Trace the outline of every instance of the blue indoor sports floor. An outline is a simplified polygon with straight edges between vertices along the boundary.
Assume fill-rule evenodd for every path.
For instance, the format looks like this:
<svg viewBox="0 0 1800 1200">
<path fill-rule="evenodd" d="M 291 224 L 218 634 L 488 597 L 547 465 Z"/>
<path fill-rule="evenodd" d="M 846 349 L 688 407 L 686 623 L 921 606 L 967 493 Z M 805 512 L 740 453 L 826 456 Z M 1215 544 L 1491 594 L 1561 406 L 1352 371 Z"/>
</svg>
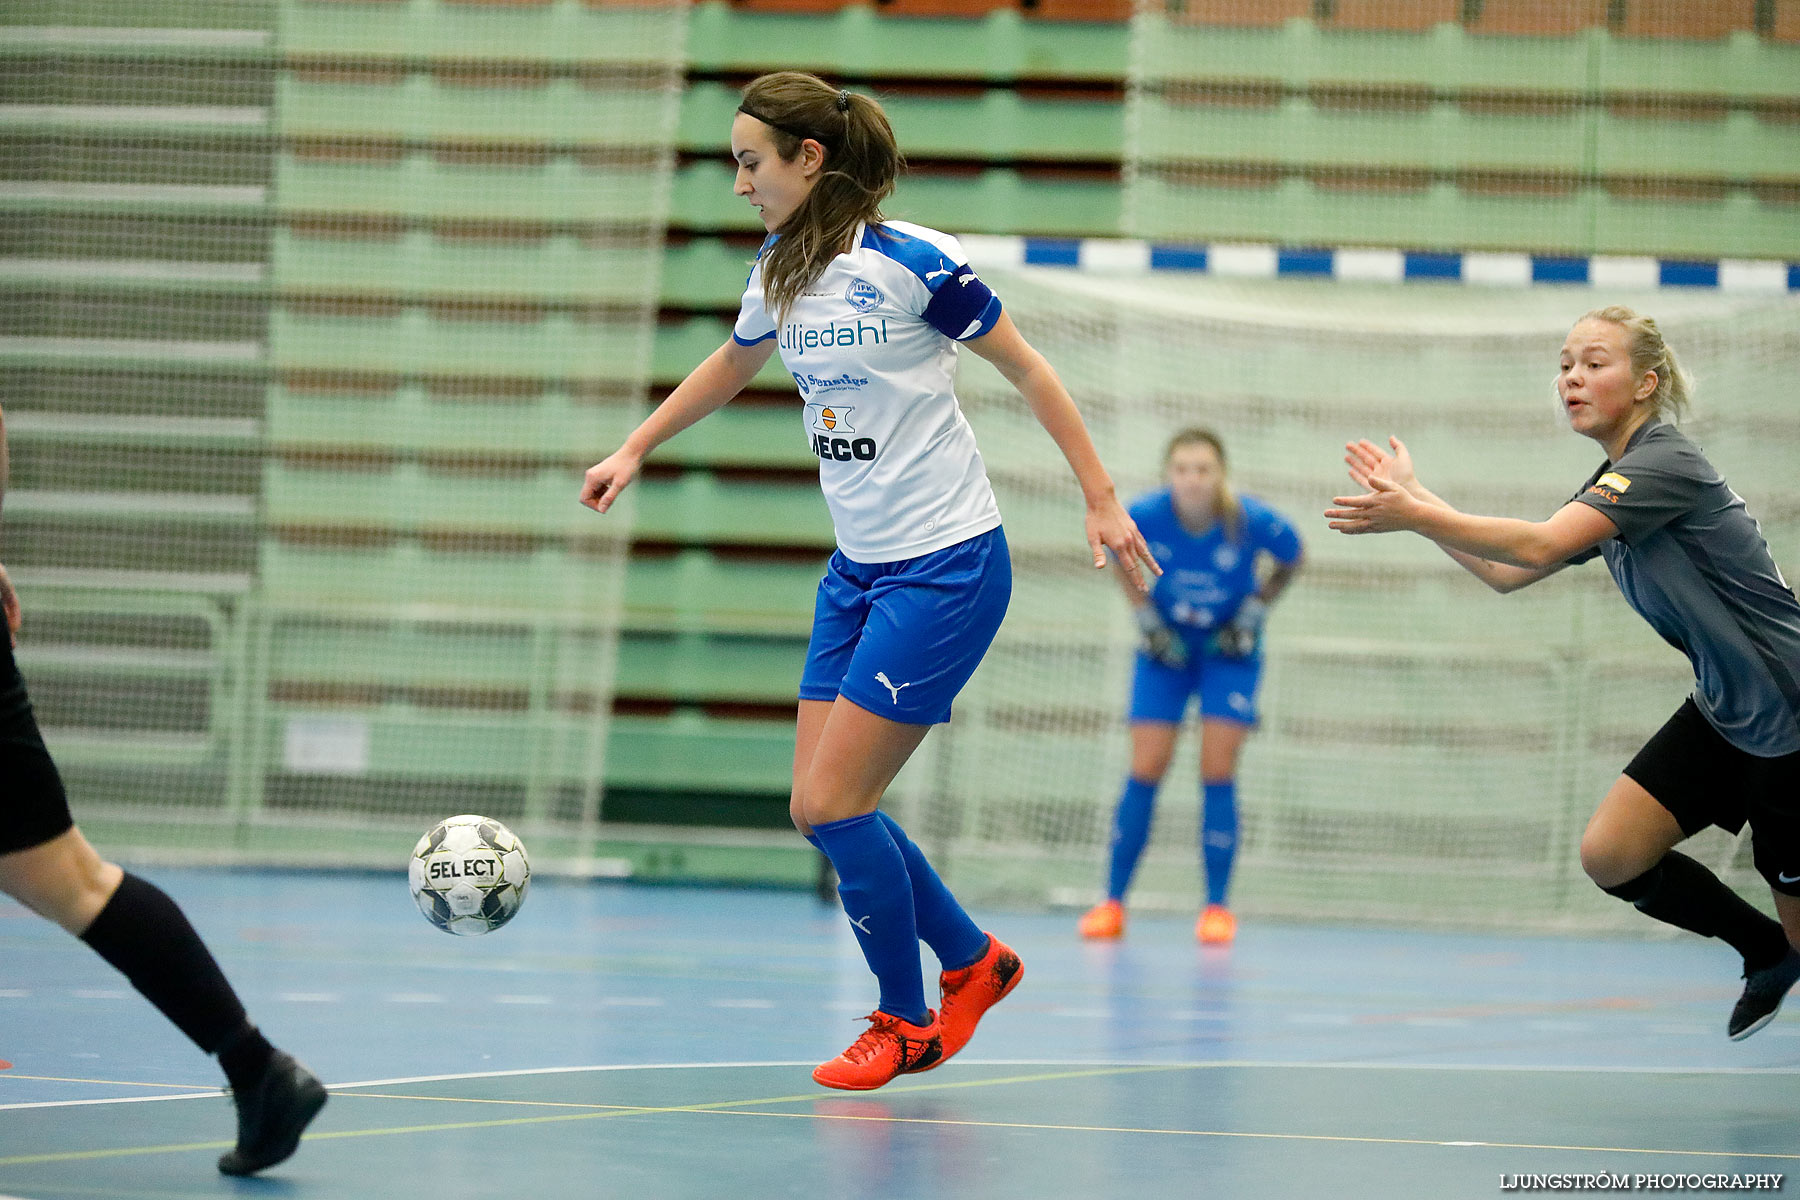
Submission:
<svg viewBox="0 0 1800 1200">
<path fill-rule="evenodd" d="M 812 1085 L 808 1070 L 852 1041 L 875 993 L 842 915 L 807 894 L 538 881 L 515 924 L 487 938 L 456 939 L 433 930 L 414 911 L 402 875 L 147 870 L 188 909 L 265 1031 L 330 1082 L 334 1096 L 296 1157 L 256 1180 L 225 1180 L 212 1167 L 234 1124 L 215 1069 L 83 945 L 0 899 L 0 1098 L 0 1194 L 10 1197 L 514 1198 L 982 1197 L 1494 1197 L 1530 1175 L 1658 1176 L 1704 1195 L 1706 1178 L 1800 1173 L 1800 1006 L 1743 1044 L 1722 1032 L 1737 986 L 1735 957 L 1719 943 L 1479 936 L 1244 922 L 1233 950 L 1198 950 L 1188 920 L 1139 918 L 1121 945 L 1082 945 L 1069 915 L 976 914 L 1021 952 L 1027 977 L 956 1061 L 869 1094 L 834 1093 Z"/>
</svg>

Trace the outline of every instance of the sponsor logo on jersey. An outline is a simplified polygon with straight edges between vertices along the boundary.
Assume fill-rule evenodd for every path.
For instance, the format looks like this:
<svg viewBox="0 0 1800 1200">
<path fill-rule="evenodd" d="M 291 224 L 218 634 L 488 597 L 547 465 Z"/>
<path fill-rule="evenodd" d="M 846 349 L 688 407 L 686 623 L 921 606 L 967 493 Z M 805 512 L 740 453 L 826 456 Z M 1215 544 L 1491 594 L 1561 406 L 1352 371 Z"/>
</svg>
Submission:
<svg viewBox="0 0 1800 1200">
<path fill-rule="evenodd" d="M 815 433 L 844 434 L 856 432 L 850 421 L 850 416 L 855 410 L 854 406 L 807 404 L 806 409 L 808 428 Z"/>
<path fill-rule="evenodd" d="M 889 339 L 887 322 L 885 318 L 872 322 L 860 321 L 842 324 L 830 321 L 823 328 L 811 327 L 796 322 L 784 325 L 781 330 L 778 345 L 783 352 L 791 352 L 797 357 L 805 354 L 808 350 L 823 347 L 843 347 L 886 344 Z"/>
<path fill-rule="evenodd" d="M 836 376 L 824 377 L 804 373 L 794 374 L 797 387 L 803 396 L 841 391 L 859 391 L 870 383 L 870 379 L 845 373 Z"/>
<path fill-rule="evenodd" d="M 852 280 L 844 294 L 844 300 L 859 312 L 869 312 L 882 304 L 886 297 L 876 286 L 858 276 Z"/>
<path fill-rule="evenodd" d="M 1612 503 L 1616 503 L 1620 497 L 1630 486 L 1630 480 L 1612 471 L 1601 475 L 1587 491 L 1591 494 L 1597 495 Z"/>
<path fill-rule="evenodd" d="M 866 437 L 851 438 L 837 437 L 814 432 L 810 440 L 810 448 L 817 458 L 838 461 L 871 461 L 876 457 L 877 447 L 874 440 Z"/>
</svg>

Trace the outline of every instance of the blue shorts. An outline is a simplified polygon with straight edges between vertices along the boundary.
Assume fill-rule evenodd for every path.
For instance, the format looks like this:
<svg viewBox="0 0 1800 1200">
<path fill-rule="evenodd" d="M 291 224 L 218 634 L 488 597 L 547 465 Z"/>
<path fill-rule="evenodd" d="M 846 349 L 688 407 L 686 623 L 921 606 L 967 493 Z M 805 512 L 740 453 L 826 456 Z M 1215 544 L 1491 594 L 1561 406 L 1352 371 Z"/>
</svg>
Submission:
<svg viewBox="0 0 1800 1200">
<path fill-rule="evenodd" d="M 1140 651 L 1136 656 L 1129 720 L 1180 723 L 1184 718 L 1190 697 L 1199 694 L 1201 718 L 1227 720 L 1249 725 L 1257 724 L 1256 698 L 1262 668 L 1261 657 L 1235 658 L 1208 656 L 1193 657 L 1185 668 L 1168 667 Z"/>
<path fill-rule="evenodd" d="M 804 700 L 832 700 L 841 695 L 865 710 L 901 723 L 927 725 L 948 721 L 953 699 L 971 677 L 998 630 L 1010 599 L 1012 583 L 1008 546 L 999 527 L 954 545 L 916 558 L 880 564 L 861 564 L 834 551 L 817 591 L 814 623 L 798 695 Z"/>
</svg>

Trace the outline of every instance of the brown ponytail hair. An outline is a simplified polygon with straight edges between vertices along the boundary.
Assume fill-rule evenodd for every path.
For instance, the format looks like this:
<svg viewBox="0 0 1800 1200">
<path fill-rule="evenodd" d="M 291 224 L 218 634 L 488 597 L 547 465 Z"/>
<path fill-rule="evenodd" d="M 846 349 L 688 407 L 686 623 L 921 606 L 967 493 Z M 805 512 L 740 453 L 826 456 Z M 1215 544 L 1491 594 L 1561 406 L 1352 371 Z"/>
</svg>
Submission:
<svg viewBox="0 0 1800 1200">
<path fill-rule="evenodd" d="M 904 162 L 885 112 L 872 97 L 838 90 L 813 74 L 786 71 L 762 75 L 746 85 L 739 110 L 767 124 L 775 149 L 784 162 L 792 162 L 805 139 L 817 141 L 825 150 L 825 166 L 807 197 L 777 231 L 779 239 L 762 258 L 762 278 L 766 306 L 780 320 L 803 291 L 847 245 L 858 223 L 880 221 L 880 205 L 891 193 Z"/>
<path fill-rule="evenodd" d="M 1656 386 L 1648 401 L 1653 415 L 1659 419 L 1675 422 L 1685 415 L 1689 407 L 1691 380 L 1679 364 L 1673 350 L 1667 346 L 1655 320 L 1628 307 L 1615 305 L 1591 310 L 1581 320 L 1601 320 L 1617 325 L 1625 331 L 1632 369 L 1641 377 L 1644 372 L 1654 372 L 1657 378 Z"/>
</svg>

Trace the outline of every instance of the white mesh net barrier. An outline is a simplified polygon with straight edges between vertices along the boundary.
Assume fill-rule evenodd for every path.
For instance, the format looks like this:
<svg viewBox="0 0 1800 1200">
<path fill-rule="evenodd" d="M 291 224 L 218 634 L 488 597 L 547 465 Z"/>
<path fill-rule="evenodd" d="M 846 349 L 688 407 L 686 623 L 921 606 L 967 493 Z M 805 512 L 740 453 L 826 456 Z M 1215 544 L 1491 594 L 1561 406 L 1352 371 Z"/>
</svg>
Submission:
<svg viewBox="0 0 1800 1200">
<path fill-rule="evenodd" d="M 9 334 L 0 343 L 15 473 L 6 504 L 6 559 L 24 593 L 32 630 L 19 656 L 80 815 L 114 847 L 176 840 L 186 847 L 305 853 L 313 843 L 278 830 L 420 820 L 466 807 L 515 822 L 523 835 L 593 823 L 608 725 L 629 513 L 601 521 L 574 503 L 584 454 L 616 441 L 643 413 L 690 11 L 686 3 L 469 5 L 423 0 L 386 4 L 38 0 L 0 24 L 9 146 L 0 167 Z"/>
<path fill-rule="evenodd" d="M 1508 925 L 1593 925 L 1627 918 L 1582 876 L 1576 850 L 1588 813 L 1634 751 L 1684 699 L 1688 666 L 1628 609 L 1598 562 L 1505 597 L 1494 594 L 1417 536 L 1350 538 L 1327 530 L 1320 511 L 1349 488 L 1341 460 L 1346 438 L 1405 437 L 1427 485 L 1465 510 L 1543 518 L 1568 498 L 1602 456 L 1563 424 L 1550 384 L 1566 327 L 1601 298 L 1589 289 L 1497 289 L 988 268 L 976 264 L 1069 385 L 1125 495 L 1155 486 L 1165 439 L 1180 426 L 1206 424 L 1225 438 L 1234 485 L 1285 512 L 1303 533 L 1308 563 L 1270 621 L 1260 729 L 1246 745 L 1239 778 L 1244 828 L 1233 902 L 1254 913 Z M 995 482 L 1015 556 L 1016 598 L 998 642 L 958 705 L 956 719 L 904 778 L 908 813 L 964 895 L 1085 904 L 1097 894 L 1129 744 L 1123 724 L 1134 632 L 1115 584 L 1086 565 L 1079 495 L 1058 452 L 996 372 L 967 354 L 959 386 Z M 1800 487 L 1791 475 L 1800 439 L 1785 393 L 1800 356 L 1796 301 L 1668 290 L 1620 299 L 1656 316 L 1699 383 L 1696 414 L 1687 425 L 1762 521 L 1780 562 L 1800 562 Z M 1139 905 L 1196 906 L 1198 775 L 1189 733 L 1159 795 L 1156 826 L 1133 893 Z M 1706 834 L 1694 851 L 1755 895 L 1746 846 Z"/>
</svg>

